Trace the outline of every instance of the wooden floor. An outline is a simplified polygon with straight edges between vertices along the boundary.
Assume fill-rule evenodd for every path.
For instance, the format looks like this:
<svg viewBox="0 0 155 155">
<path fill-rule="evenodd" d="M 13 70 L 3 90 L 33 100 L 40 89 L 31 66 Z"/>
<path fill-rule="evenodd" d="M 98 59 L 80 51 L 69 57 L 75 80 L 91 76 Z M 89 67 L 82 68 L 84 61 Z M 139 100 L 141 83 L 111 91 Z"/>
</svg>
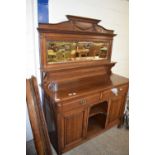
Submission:
<svg viewBox="0 0 155 155">
<path fill-rule="evenodd" d="M 123 128 L 119 129 L 116 127 L 113 128 L 98 136 L 79 146 L 63 154 L 64 155 L 129 155 L 129 132 L 127 129 Z M 29 141 L 31 142 L 27 142 L 26 151 L 26 155 L 36 155 L 34 147 L 33 141 Z M 54 155 L 56 155 L 55 151 L 53 150 Z"/>
</svg>

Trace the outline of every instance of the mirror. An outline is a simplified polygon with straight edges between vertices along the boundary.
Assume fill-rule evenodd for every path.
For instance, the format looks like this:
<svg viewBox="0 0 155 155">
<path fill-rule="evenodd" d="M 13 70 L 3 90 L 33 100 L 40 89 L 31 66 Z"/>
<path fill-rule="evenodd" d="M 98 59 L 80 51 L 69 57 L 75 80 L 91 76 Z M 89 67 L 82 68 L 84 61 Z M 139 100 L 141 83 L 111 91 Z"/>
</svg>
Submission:
<svg viewBox="0 0 155 155">
<path fill-rule="evenodd" d="M 109 42 L 79 42 L 81 41 L 77 42 L 71 41 L 73 42 L 61 41 L 48 41 L 47 44 L 47 62 L 48 64 L 64 62 L 77 61 L 93 60 L 97 60 L 106 59 L 108 54 L 109 46 L 110 45 Z"/>
</svg>

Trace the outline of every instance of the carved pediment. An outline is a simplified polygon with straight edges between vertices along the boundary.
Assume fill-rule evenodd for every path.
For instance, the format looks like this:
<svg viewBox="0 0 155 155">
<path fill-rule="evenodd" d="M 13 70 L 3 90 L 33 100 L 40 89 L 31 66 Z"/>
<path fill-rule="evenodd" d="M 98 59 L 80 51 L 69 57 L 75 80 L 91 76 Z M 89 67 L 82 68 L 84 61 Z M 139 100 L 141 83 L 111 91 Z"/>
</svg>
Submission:
<svg viewBox="0 0 155 155">
<path fill-rule="evenodd" d="M 39 32 L 53 32 L 53 31 L 57 32 L 74 33 L 78 32 L 83 33 L 88 33 L 106 35 L 110 35 L 115 36 L 115 35 L 112 30 L 105 29 L 105 28 L 97 24 L 101 21 L 97 19 L 94 19 L 90 18 L 75 16 L 68 15 L 66 16 L 68 20 L 68 21 L 63 22 L 55 24 L 39 24 L 39 29 L 38 27 Z"/>
</svg>

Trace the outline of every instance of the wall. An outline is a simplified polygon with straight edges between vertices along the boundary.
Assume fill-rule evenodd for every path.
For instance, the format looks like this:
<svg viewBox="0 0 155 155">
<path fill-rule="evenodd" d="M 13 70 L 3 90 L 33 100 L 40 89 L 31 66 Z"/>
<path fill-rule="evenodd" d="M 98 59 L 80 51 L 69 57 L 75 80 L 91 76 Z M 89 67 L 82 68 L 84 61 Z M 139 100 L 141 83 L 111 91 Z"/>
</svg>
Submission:
<svg viewBox="0 0 155 155">
<path fill-rule="evenodd" d="M 26 6 L 27 4 L 26 11 L 26 37 L 27 35 L 26 42 L 26 74 L 26 78 L 30 78 L 33 75 L 37 77 L 38 83 L 39 85 L 40 83 L 40 72 L 39 67 L 40 69 L 39 56 L 38 38 L 38 33 L 36 28 L 38 27 L 37 14 L 37 0 L 26 0 Z M 32 139 L 32 133 L 30 125 L 29 118 L 27 110 L 27 106 L 26 109 L 26 140 L 28 141 Z M 40 88 L 39 91 L 41 92 Z"/>
<path fill-rule="evenodd" d="M 51 23 L 55 22 L 55 23 L 59 22 L 64 21 L 66 20 L 65 15 L 75 15 L 88 17 L 93 18 L 100 19 L 102 20 L 99 24 L 103 26 L 108 29 L 112 29 L 115 30 L 115 33 L 118 34 L 114 39 L 113 48 L 112 60 L 118 62 L 114 68 L 113 67 L 113 72 L 124 76 L 128 77 L 129 74 L 128 71 L 129 64 L 128 59 L 129 46 L 129 42 L 128 35 L 129 37 L 128 28 L 128 17 L 129 19 L 128 5 L 129 5 L 127 0 L 49 0 L 49 22 Z"/>
</svg>

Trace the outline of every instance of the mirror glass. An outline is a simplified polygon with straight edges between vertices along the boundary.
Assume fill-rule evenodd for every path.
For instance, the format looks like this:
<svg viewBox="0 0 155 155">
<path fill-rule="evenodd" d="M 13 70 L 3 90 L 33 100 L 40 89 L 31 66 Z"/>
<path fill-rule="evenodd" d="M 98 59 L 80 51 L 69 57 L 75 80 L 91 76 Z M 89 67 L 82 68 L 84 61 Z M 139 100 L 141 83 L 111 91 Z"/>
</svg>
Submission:
<svg viewBox="0 0 155 155">
<path fill-rule="evenodd" d="M 109 42 L 75 42 L 57 41 L 48 41 L 47 44 L 47 62 L 48 64 L 65 62 L 74 61 L 78 61 L 93 60 L 97 60 L 106 59 L 107 57 L 108 52 L 109 48 Z"/>
</svg>

